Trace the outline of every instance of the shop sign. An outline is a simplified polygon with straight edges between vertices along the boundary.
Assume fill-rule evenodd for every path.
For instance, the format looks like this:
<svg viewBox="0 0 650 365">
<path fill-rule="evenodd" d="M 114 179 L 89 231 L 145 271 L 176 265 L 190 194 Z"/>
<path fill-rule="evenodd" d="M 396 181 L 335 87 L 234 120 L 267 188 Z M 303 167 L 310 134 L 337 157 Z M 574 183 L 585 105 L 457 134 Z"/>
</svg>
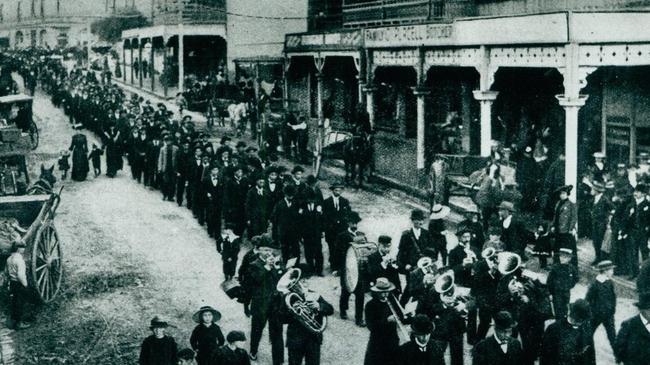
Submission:
<svg viewBox="0 0 650 365">
<path fill-rule="evenodd" d="M 430 43 L 435 43 L 437 40 L 450 38 L 453 33 L 453 27 L 449 24 L 427 24 L 423 25 L 402 26 L 394 27 L 389 27 L 370 29 L 366 29 L 364 35 L 366 47 L 385 47 L 408 46 L 415 46 Z"/>
<path fill-rule="evenodd" d="M 630 142 L 630 125 L 629 118 L 623 117 L 608 117 L 607 121 L 607 125 L 606 140 L 608 145 L 629 146 Z"/>
<path fill-rule="evenodd" d="M 307 48 L 311 50 L 316 49 L 321 50 L 347 48 L 358 48 L 361 44 L 362 38 L 362 34 L 360 30 L 338 33 L 312 34 L 299 34 L 287 35 L 285 39 L 286 48 L 290 50 L 298 50 Z"/>
</svg>

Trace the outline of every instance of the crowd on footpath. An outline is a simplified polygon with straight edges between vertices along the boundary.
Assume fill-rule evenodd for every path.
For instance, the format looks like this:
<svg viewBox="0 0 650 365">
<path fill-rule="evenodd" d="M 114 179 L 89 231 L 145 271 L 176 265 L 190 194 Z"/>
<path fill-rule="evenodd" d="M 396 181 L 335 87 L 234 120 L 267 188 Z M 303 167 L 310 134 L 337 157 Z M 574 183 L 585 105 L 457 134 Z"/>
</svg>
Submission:
<svg viewBox="0 0 650 365">
<path fill-rule="evenodd" d="M 600 325 L 604 326 L 616 361 L 627 365 L 646 364 L 650 354 L 650 262 L 620 261 L 619 253 L 603 251 L 594 264 L 599 273 L 590 283 L 585 297 L 571 301 L 571 290 L 580 280 L 575 239 L 577 207 L 568 199 L 574 187 L 561 184 L 556 190 L 549 230 L 530 232 L 523 221 L 518 201 L 502 200 L 486 218 L 486 211 L 468 210 L 454 233 L 450 231 L 450 208 L 434 200 L 428 213 L 415 208 L 410 215 L 411 226 L 402 233 L 394 249 L 393 238 L 376 231 L 376 244 L 357 228 L 363 219 L 344 196 L 345 184 L 332 183 L 325 195 L 317 178 L 305 175 L 304 167 L 283 168 L 255 147 L 223 137 L 217 147 L 210 142 L 210 135 L 195 130 L 191 116 L 177 116 L 160 103 L 155 106 L 134 94 L 128 99 L 121 89 L 77 69 L 68 72 L 54 62 L 38 65 L 42 87 L 65 112 L 73 126 L 90 130 L 101 138 L 102 144 L 89 149 L 82 134 L 73 136 L 71 178 L 77 181 L 86 180 L 91 159 L 97 177 L 102 171 L 99 162 L 104 155 L 109 179 L 128 167 L 131 177 L 151 189 L 160 189 L 162 199 L 187 208 L 214 240 L 226 281 L 221 285 L 228 296 L 239 302 L 250 323 L 249 339 L 240 327 L 224 336 L 219 324 L 222 315 L 216 307 L 203 306 L 191 317 L 197 324 L 189 340 L 190 347 L 179 351 L 176 340 L 165 331 L 171 325 L 160 315 L 150 321 L 151 335 L 142 342 L 139 364 L 246 364 L 256 360 L 264 328 L 268 327 L 273 365 L 288 364 L 319 364 L 327 317 L 335 314 L 335 308 L 309 286 L 309 276 L 337 275 L 341 281 L 337 316 L 348 321 L 349 300 L 354 296 L 354 324 L 369 329 L 364 365 L 446 364 L 445 353 L 449 348 L 449 364 L 497 365 L 568 364 L 591 365 L 597 363 L 593 334 Z M 610 225 L 609 230 L 634 247 L 637 253 L 647 246 L 647 190 L 642 182 L 631 189 L 634 202 L 619 212 L 626 225 Z M 612 278 L 616 270 L 630 270 L 637 280 L 639 314 L 625 321 L 617 332 L 615 327 L 616 295 Z M 26 288 L 23 244 L 15 244 L 7 265 L 12 293 Z M 588 178 L 596 205 L 607 201 L 608 178 Z M 533 260 L 550 267 L 545 282 L 525 268 Z M 17 325 L 22 317 L 20 301 L 12 300 L 12 318 Z M 464 355 L 465 342 L 472 347 L 471 360 Z M 352 252 L 363 259 L 349 261 Z M 240 252 L 250 244 L 251 248 L 240 258 Z M 348 282 L 356 275 L 354 289 Z M 248 351 L 241 346 L 248 340 Z"/>
</svg>

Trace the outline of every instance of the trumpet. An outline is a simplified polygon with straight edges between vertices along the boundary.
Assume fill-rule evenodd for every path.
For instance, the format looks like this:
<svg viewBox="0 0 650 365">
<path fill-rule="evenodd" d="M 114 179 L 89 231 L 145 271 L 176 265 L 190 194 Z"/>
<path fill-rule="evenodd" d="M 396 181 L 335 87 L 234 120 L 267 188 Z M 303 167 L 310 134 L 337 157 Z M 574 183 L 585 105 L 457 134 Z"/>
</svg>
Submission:
<svg viewBox="0 0 650 365">
<path fill-rule="evenodd" d="M 438 270 L 432 258 L 425 256 L 420 258 L 417 262 L 417 268 L 421 270 L 425 275 L 427 274 L 436 275 Z"/>
</svg>

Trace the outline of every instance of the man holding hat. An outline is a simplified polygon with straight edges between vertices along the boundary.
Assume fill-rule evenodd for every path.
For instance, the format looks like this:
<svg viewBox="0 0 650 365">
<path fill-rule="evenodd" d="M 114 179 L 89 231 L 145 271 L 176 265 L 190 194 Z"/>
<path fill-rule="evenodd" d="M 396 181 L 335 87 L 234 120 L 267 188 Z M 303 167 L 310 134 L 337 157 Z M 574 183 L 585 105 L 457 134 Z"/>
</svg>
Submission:
<svg viewBox="0 0 650 365">
<path fill-rule="evenodd" d="M 410 219 L 412 224 L 411 228 L 402 232 L 399 244 L 397 258 L 397 262 L 403 275 L 409 272 L 417 266 L 417 261 L 423 256 L 425 251 L 430 251 L 436 254 L 432 259 L 437 260 L 438 252 L 432 240 L 428 230 L 424 229 L 423 226 L 425 219 L 425 215 L 423 211 L 415 208 L 411 213 Z"/>
<path fill-rule="evenodd" d="M 606 189 L 604 184 L 598 181 L 594 181 L 591 188 L 591 194 L 593 197 L 593 201 L 591 209 L 591 220 L 592 224 L 591 235 L 593 245 L 595 253 L 595 259 L 592 265 L 594 265 L 604 259 L 601 249 L 603 241 L 608 224 L 611 211 L 614 207 L 608 197 L 604 195 Z"/>
<path fill-rule="evenodd" d="M 21 329 L 30 328 L 29 324 L 22 322 L 23 312 L 27 299 L 27 291 L 28 284 L 27 279 L 26 264 L 24 258 L 24 254 L 26 247 L 25 242 L 21 240 L 16 240 L 12 246 L 12 252 L 6 262 L 6 269 L 9 279 L 9 292 L 11 305 L 10 318 L 8 327 L 15 329 Z"/>
<path fill-rule="evenodd" d="M 350 210 L 350 205 L 348 200 L 341 196 L 344 186 L 342 183 L 335 183 L 330 186 L 331 196 L 324 200 L 323 205 L 323 211 L 325 239 L 328 245 L 329 251 L 329 261 L 331 271 L 340 271 L 342 263 L 336 253 L 338 252 L 337 245 L 337 236 L 347 228 L 345 217 Z"/>
<path fill-rule="evenodd" d="M 139 365 L 177 365 L 177 345 L 174 338 L 165 334 L 165 329 L 169 326 L 167 322 L 163 320 L 159 316 L 155 316 L 150 323 L 150 330 L 152 331 L 152 335 L 148 336 L 142 343 L 140 352 L 139 361 Z"/>
<path fill-rule="evenodd" d="M 540 365 L 591 365 L 595 364 L 595 352 L 590 323 L 590 312 L 589 305 L 583 298 L 571 303 L 568 317 L 564 319 L 560 319 L 548 326 L 544 333 L 540 361 Z"/>
<path fill-rule="evenodd" d="M 444 365 L 444 350 L 441 344 L 431 338 L 431 335 L 434 330 L 434 326 L 427 316 L 422 314 L 417 314 L 413 319 L 411 323 L 411 332 L 409 341 L 400 346 L 399 352 L 398 363 L 400 365 Z"/>
<path fill-rule="evenodd" d="M 249 356 L 245 349 L 239 347 L 239 343 L 246 342 L 246 337 L 243 331 L 232 331 L 227 334 L 226 339 L 227 343 L 217 349 L 213 352 L 211 364 L 222 365 L 250 365 L 250 361 Z"/>
<path fill-rule="evenodd" d="M 519 340 L 513 337 L 513 329 L 516 324 L 510 313 L 506 311 L 501 311 L 495 315 L 494 322 L 494 335 L 479 342 L 472 350 L 473 361 L 472 365 L 517 365 L 521 364 L 522 356 L 522 348 Z"/>
<path fill-rule="evenodd" d="M 576 204 L 569 200 L 569 195 L 574 186 L 570 185 L 566 185 L 559 188 L 556 192 L 559 196 L 559 200 L 556 204 L 554 210 L 554 217 L 553 215 L 551 230 L 555 237 L 556 251 L 560 248 L 569 248 L 573 253 L 572 264 L 577 267 L 578 263 L 577 256 L 576 237 L 577 213 Z"/>
</svg>

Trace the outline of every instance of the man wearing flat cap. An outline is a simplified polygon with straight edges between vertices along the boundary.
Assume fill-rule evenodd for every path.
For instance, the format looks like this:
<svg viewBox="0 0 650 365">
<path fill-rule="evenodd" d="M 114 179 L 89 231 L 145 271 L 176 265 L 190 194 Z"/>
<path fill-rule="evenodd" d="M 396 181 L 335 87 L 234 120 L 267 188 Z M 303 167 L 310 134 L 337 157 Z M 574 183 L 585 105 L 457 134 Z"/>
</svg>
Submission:
<svg viewBox="0 0 650 365">
<path fill-rule="evenodd" d="M 494 322 L 494 334 L 490 337 L 479 342 L 472 350 L 473 361 L 472 365 L 517 365 L 521 364 L 522 350 L 519 340 L 513 337 L 513 329 L 516 325 L 510 313 L 506 311 L 501 311 L 495 315 Z"/>
<path fill-rule="evenodd" d="M 402 232 L 398 248 L 397 261 L 399 267 L 402 273 L 406 274 L 416 267 L 418 261 L 421 257 L 425 256 L 424 252 L 428 250 L 436 253 L 432 259 L 437 260 L 437 251 L 428 230 L 423 228 L 425 219 L 425 215 L 423 211 L 415 208 L 411 213 L 410 219 L 412 224 L 411 228 Z"/>
<path fill-rule="evenodd" d="M 419 314 L 414 317 L 411 323 L 411 332 L 409 341 L 400 346 L 399 353 L 397 360 L 398 365 L 441 365 L 445 364 L 444 359 L 444 349 L 441 343 L 431 338 L 434 330 L 434 326 L 430 319 L 425 315 Z"/>
<path fill-rule="evenodd" d="M 139 365 L 177 365 L 177 345 L 173 337 L 166 335 L 165 331 L 169 324 L 159 316 L 155 316 L 150 323 L 150 330 L 152 331 L 152 335 L 148 336 L 142 343 L 140 352 L 139 361 Z"/>
<path fill-rule="evenodd" d="M 629 318 L 622 323 L 615 342 L 615 356 L 617 363 L 621 363 L 625 365 L 646 365 L 650 356 L 650 260 L 644 263 L 639 273 L 637 280 L 638 303 L 635 303 L 640 313 Z"/>
</svg>

